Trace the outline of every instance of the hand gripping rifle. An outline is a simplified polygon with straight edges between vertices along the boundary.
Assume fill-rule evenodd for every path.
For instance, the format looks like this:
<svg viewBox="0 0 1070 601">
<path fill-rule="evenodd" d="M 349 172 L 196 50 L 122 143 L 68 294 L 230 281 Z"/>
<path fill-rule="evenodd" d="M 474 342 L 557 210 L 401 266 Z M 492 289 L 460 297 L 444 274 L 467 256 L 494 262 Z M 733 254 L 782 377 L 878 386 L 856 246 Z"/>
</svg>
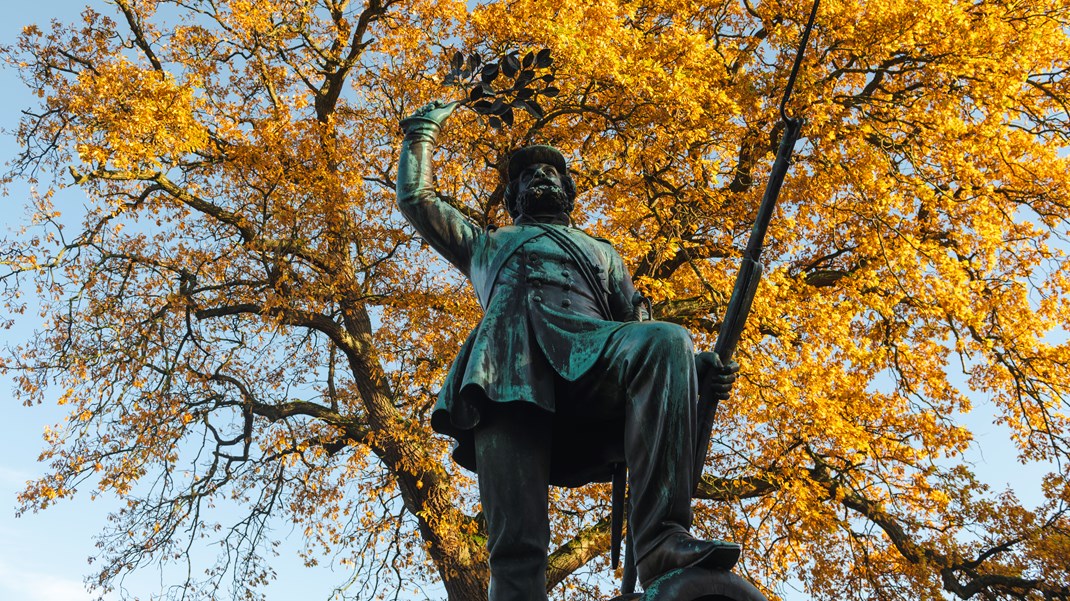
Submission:
<svg viewBox="0 0 1070 601">
<path fill-rule="evenodd" d="M 723 364 L 728 365 L 731 361 L 742 333 L 762 272 L 760 259 L 766 233 L 797 141 L 805 119 L 788 116 L 786 111 L 813 26 L 820 0 L 814 0 L 810 15 L 806 24 L 779 109 L 784 131 L 742 260 L 729 303 L 714 349 Z M 719 401 L 711 390 L 712 384 L 709 376 L 700 385 L 698 439 L 695 450 L 693 480 L 693 488 L 697 491 L 710 443 L 714 420 Z M 625 470 L 623 465 L 617 465 L 613 475 L 613 483 L 611 531 L 611 563 L 614 568 L 618 565 L 625 501 Z M 632 544 L 629 536 L 624 565 L 622 593 L 626 594 L 634 592 L 636 575 Z"/>
</svg>

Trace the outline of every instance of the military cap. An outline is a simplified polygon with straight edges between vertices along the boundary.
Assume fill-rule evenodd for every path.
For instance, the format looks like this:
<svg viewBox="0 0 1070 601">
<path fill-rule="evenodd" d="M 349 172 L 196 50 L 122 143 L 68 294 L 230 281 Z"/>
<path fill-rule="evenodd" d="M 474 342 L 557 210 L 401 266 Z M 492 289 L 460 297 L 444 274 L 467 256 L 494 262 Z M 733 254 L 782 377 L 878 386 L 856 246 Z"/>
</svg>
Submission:
<svg viewBox="0 0 1070 601">
<path fill-rule="evenodd" d="M 526 167 L 538 163 L 547 164 L 556 168 L 560 174 L 564 175 L 567 171 L 567 166 L 563 155 L 555 148 L 545 145 L 532 145 L 515 151 L 510 158 L 508 171 L 510 180 L 515 180 Z"/>
</svg>

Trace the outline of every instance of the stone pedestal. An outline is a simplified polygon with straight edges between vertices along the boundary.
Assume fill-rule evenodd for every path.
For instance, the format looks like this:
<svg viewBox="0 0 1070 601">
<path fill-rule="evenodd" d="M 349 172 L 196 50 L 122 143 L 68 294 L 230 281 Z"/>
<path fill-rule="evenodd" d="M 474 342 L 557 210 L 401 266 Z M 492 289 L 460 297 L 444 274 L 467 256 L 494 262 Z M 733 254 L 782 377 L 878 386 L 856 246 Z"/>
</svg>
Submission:
<svg viewBox="0 0 1070 601">
<path fill-rule="evenodd" d="M 741 577 L 729 571 L 721 570 L 709 570 L 701 568 L 683 568 L 668 573 L 653 582 L 644 592 L 617 596 L 609 601 L 769 601 L 753 585 Z"/>
</svg>

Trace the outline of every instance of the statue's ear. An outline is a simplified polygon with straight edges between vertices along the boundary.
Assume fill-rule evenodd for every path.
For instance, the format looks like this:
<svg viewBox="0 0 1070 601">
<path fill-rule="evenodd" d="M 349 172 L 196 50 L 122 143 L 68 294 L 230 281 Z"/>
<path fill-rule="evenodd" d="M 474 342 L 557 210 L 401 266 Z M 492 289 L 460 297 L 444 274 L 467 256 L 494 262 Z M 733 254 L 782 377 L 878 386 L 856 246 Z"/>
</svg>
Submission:
<svg viewBox="0 0 1070 601">
<path fill-rule="evenodd" d="M 575 181 L 569 172 L 566 170 L 562 179 L 562 186 L 564 190 L 573 204 L 577 196 L 577 190 Z"/>
<path fill-rule="evenodd" d="M 510 215 L 510 216 L 515 218 L 518 213 L 515 205 L 517 190 L 517 184 L 516 180 L 511 180 L 506 186 L 503 196 L 503 202 L 507 211 Z"/>
</svg>

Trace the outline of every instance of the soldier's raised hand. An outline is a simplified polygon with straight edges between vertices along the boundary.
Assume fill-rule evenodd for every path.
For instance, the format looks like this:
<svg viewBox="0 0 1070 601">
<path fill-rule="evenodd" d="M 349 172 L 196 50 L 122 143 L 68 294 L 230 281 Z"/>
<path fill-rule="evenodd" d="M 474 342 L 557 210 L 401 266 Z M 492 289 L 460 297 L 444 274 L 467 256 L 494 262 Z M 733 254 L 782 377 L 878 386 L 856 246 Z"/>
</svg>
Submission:
<svg viewBox="0 0 1070 601">
<path fill-rule="evenodd" d="M 718 355 L 714 352 L 702 352 L 695 355 L 695 360 L 699 384 L 708 388 L 708 390 L 700 390 L 700 394 L 705 392 L 709 394 L 710 398 L 720 401 L 727 400 L 730 395 L 731 388 L 737 377 L 739 366 L 734 360 L 725 366 Z"/>
<path fill-rule="evenodd" d="M 459 105 L 458 101 L 445 102 L 436 100 L 423 106 L 411 115 L 400 122 L 401 126 L 406 133 L 418 128 L 431 126 L 436 129 L 441 127 L 446 120 Z"/>
</svg>

